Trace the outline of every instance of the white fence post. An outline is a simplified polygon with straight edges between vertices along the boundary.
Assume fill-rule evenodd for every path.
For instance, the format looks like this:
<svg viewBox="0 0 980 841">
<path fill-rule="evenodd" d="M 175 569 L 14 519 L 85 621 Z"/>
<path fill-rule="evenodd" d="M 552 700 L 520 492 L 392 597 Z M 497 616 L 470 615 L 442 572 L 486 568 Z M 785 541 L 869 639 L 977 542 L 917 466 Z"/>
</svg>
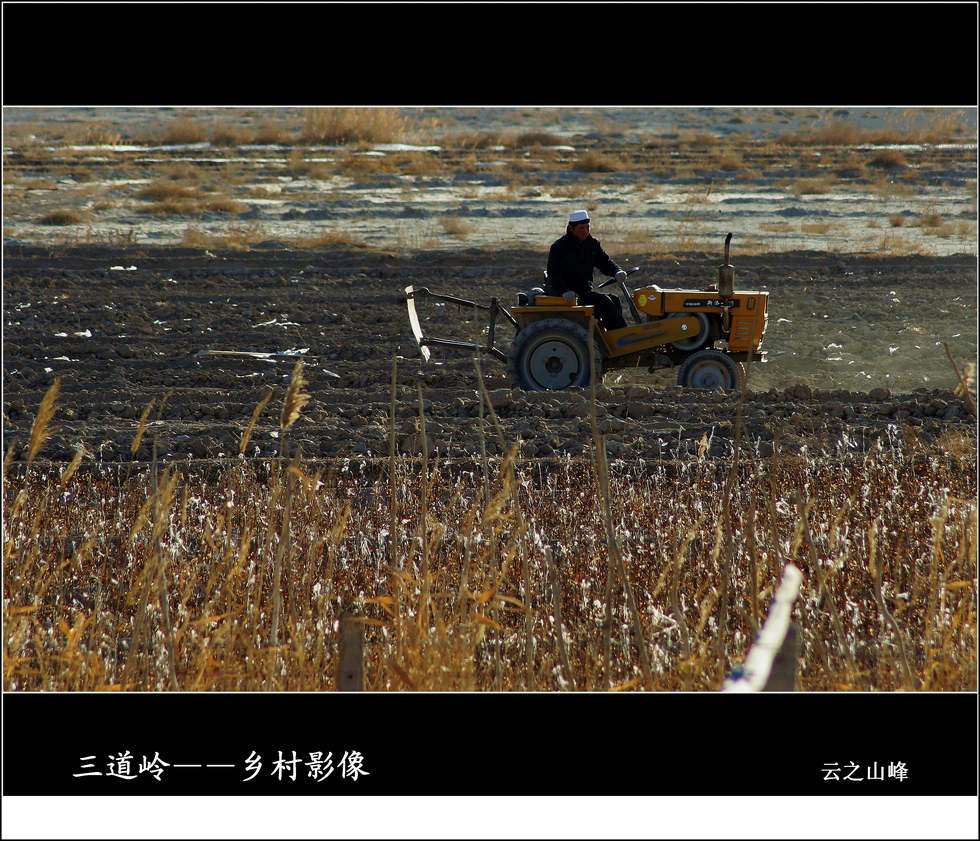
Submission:
<svg viewBox="0 0 980 841">
<path fill-rule="evenodd" d="M 794 691 L 795 683 L 799 646 L 799 634 L 797 628 L 790 624 L 792 609 L 799 592 L 802 577 L 798 568 L 789 563 L 784 569 L 781 582 L 772 602 L 767 619 L 740 669 L 733 670 L 722 686 L 721 692 Z"/>
</svg>

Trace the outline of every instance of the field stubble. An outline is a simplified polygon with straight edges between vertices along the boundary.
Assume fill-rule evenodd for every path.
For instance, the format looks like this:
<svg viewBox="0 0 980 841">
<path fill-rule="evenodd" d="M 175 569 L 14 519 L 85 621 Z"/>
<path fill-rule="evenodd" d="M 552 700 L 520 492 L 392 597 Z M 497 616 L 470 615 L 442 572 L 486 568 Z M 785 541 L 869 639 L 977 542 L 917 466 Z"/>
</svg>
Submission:
<svg viewBox="0 0 980 841">
<path fill-rule="evenodd" d="M 504 435 L 485 389 L 480 428 L 482 456 L 465 463 L 398 455 L 393 445 L 388 460 L 307 461 L 288 436 L 308 397 L 300 363 L 296 365 L 280 412 L 281 458 L 249 460 L 220 469 L 158 464 L 79 469 L 80 458 L 60 469 L 32 461 L 48 433 L 59 391 L 55 382 L 34 422 L 26 467 L 5 460 L 4 688 L 8 690 L 320 690 L 334 688 L 340 619 L 355 616 L 365 635 L 364 686 L 369 690 L 714 690 L 747 652 L 787 562 L 798 564 L 805 576 L 794 619 L 803 631 L 799 688 L 806 690 L 974 690 L 976 686 L 976 587 L 977 527 L 975 443 L 965 438 L 960 450 L 925 445 L 909 428 L 882 436 L 865 455 L 837 458 L 783 451 L 777 438 L 771 457 L 758 458 L 736 438 L 732 460 L 708 458 L 706 437 L 694 459 L 609 464 L 592 401 L 592 457 L 523 461 Z M 489 437 L 495 437 L 504 457 L 485 456 Z"/>
</svg>

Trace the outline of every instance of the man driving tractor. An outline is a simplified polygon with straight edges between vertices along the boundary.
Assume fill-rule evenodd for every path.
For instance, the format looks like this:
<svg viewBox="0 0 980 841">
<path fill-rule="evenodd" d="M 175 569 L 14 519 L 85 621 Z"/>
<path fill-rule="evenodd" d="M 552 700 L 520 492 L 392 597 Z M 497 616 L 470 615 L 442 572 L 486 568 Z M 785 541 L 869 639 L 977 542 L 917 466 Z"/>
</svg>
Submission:
<svg viewBox="0 0 980 841">
<path fill-rule="evenodd" d="M 621 328 L 627 326 L 622 314 L 622 304 L 618 296 L 604 294 L 592 291 L 593 271 L 597 267 L 603 274 L 621 281 L 628 275 L 602 249 L 600 241 L 590 235 L 590 219 L 586 210 L 575 210 L 570 213 L 565 235 L 554 242 L 550 249 L 547 266 L 546 294 L 563 297 L 571 304 L 588 305 L 594 306 L 597 319 L 606 330 Z"/>
</svg>

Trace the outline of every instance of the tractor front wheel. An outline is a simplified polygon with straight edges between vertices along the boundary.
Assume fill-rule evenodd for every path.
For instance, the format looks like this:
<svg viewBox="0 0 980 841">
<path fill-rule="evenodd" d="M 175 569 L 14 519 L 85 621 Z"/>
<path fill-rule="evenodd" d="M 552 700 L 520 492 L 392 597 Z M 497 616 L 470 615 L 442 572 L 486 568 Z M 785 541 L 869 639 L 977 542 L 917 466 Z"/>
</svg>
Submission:
<svg viewBox="0 0 980 841">
<path fill-rule="evenodd" d="M 514 339 L 509 353 L 509 368 L 513 382 L 524 389 L 536 391 L 562 390 L 571 387 L 589 386 L 593 364 L 598 382 L 602 381 L 602 357 L 598 348 L 593 345 L 593 354 L 591 362 L 588 349 L 590 345 L 588 331 L 580 325 L 565 319 L 552 318 L 534 321 L 522 330 Z"/>
<path fill-rule="evenodd" d="M 679 367 L 677 384 L 684 387 L 715 390 L 739 390 L 742 386 L 742 378 L 738 364 L 723 352 L 712 349 L 706 349 L 690 355 Z"/>
</svg>

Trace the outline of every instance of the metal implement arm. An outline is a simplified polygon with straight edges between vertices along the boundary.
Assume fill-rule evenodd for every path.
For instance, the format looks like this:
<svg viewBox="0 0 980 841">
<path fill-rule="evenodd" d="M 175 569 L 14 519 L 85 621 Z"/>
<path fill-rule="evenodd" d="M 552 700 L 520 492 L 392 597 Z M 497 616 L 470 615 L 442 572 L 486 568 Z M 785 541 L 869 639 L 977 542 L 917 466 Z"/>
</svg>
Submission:
<svg viewBox="0 0 980 841">
<path fill-rule="evenodd" d="M 502 314 L 517 328 L 517 322 L 509 311 L 500 306 L 496 298 L 492 298 L 490 306 L 451 296 L 432 293 L 425 287 L 417 288 L 409 286 L 405 288 L 406 300 L 411 328 L 424 360 L 428 362 L 430 358 L 429 346 L 453 347 L 478 351 L 488 353 L 503 362 L 507 362 L 506 354 L 494 347 L 495 328 L 497 315 Z M 426 297 L 426 296 L 490 312 L 490 320 L 488 334 L 488 342 L 486 346 L 473 343 L 426 337 L 423 332 L 415 304 L 416 297 Z"/>
</svg>

